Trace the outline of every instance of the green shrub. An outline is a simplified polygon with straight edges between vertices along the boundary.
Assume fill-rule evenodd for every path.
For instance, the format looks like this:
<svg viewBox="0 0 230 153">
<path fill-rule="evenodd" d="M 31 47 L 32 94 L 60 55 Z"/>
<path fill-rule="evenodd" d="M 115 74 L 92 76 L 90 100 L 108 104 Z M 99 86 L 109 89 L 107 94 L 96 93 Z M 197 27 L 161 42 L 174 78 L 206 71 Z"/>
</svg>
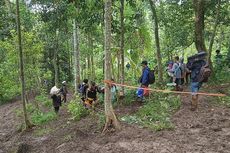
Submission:
<svg viewBox="0 0 230 153">
<path fill-rule="evenodd" d="M 85 109 L 83 105 L 79 102 L 75 101 L 77 100 L 72 100 L 72 102 L 71 100 L 67 106 L 68 112 L 71 113 L 72 117 L 72 119 L 76 120 L 80 120 L 81 118 L 82 117 L 83 117 L 89 114 L 88 110 Z"/>
<path fill-rule="evenodd" d="M 222 97 L 218 97 L 218 98 L 217 102 L 224 105 L 228 107 L 230 107 L 230 94 L 229 96 L 230 92 L 230 89 L 225 90 L 228 92 L 225 92 L 229 95 Z"/>
<path fill-rule="evenodd" d="M 52 100 L 47 97 L 46 95 L 42 94 L 37 96 L 36 95 L 35 100 L 39 103 L 40 103 L 45 106 L 51 108 L 52 106 Z"/>
<path fill-rule="evenodd" d="M 56 119 L 57 116 L 55 112 L 53 111 L 47 112 L 43 112 L 37 109 L 33 104 L 30 103 L 26 105 L 28 115 L 31 119 L 32 123 L 36 125 L 40 125 L 48 122 L 52 120 Z M 15 112 L 17 117 L 23 117 L 23 110 L 21 109 L 16 109 Z"/>
<path fill-rule="evenodd" d="M 45 112 L 39 111 L 37 109 L 37 111 L 31 114 L 31 119 L 32 123 L 36 125 L 40 125 L 48 122 L 52 120 L 56 119 L 57 116 L 55 112 L 51 111 L 52 112 L 43 113 Z"/>
<path fill-rule="evenodd" d="M 135 123 L 143 126 L 148 127 L 155 130 L 169 129 L 173 128 L 173 126 L 170 120 L 170 116 L 172 112 L 173 112 L 179 108 L 181 104 L 179 97 L 180 96 L 176 97 L 172 95 L 166 94 L 158 94 L 160 93 L 156 94 L 148 100 L 147 101 L 147 102 L 143 107 L 139 109 L 137 113 L 131 116 L 125 116 L 120 119 L 131 124 Z"/>
</svg>

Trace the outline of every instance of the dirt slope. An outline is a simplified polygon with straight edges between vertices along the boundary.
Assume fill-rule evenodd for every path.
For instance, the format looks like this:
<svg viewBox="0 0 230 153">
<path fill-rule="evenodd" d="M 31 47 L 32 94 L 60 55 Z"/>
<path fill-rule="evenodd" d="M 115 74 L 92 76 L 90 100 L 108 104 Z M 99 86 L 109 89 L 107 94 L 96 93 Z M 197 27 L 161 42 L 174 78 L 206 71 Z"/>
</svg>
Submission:
<svg viewBox="0 0 230 153">
<path fill-rule="evenodd" d="M 106 135 L 102 135 L 100 130 L 97 125 L 98 120 L 95 118 L 85 118 L 78 122 L 70 121 L 68 112 L 64 109 L 61 110 L 58 120 L 53 121 L 42 128 L 46 128 L 43 135 L 42 133 L 41 127 L 37 127 L 31 131 L 25 132 L 21 134 L 17 132 L 18 119 L 14 114 L 14 109 L 18 107 L 18 102 L 4 105 L 0 107 L 0 142 L 0 153 L 11 152 L 16 149 L 19 144 L 27 144 L 25 145 L 29 150 L 26 152 L 39 153 L 93 153 L 97 152 L 102 153 L 131 153 L 135 152 L 140 153 L 146 152 L 161 153 L 180 153 L 184 152 L 199 153 L 230 153 L 230 109 L 223 106 L 217 106 L 210 103 L 210 100 L 205 97 L 200 97 L 199 109 L 195 112 L 190 112 L 190 97 L 182 96 L 183 103 L 181 109 L 179 110 L 173 115 L 172 120 L 175 126 L 175 129 L 171 131 L 165 131 L 155 132 L 144 128 L 140 128 L 135 125 L 128 125 L 122 122 L 122 131 Z M 130 108 L 124 110 L 131 111 L 133 110 Z M 134 105 L 135 110 L 138 105 Z"/>
</svg>

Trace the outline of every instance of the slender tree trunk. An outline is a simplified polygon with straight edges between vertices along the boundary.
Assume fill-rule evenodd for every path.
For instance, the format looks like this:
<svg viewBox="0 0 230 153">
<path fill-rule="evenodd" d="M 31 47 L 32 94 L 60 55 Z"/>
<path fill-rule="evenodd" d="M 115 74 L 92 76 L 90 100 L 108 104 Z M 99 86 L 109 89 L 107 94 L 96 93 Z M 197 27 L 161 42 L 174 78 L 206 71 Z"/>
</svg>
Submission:
<svg viewBox="0 0 230 153">
<path fill-rule="evenodd" d="M 78 86 L 80 83 L 80 56 L 79 41 L 79 36 L 78 27 L 76 23 L 76 19 L 73 19 L 73 37 L 74 41 L 73 39 L 74 43 L 74 63 L 75 67 L 74 65 L 75 69 L 75 92 L 76 94 L 78 90 Z"/>
<path fill-rule="evenodd" d="M 211 62 L 212 49 L 214 41 L 214 40 L 216 33 L 217 27 L 219 23 L 219 19 L 220 7 L 221 0 L 218 0 L 218 3 L 216 16 L 214 25 L 213 30 L 213 31 L 210 41 L 208 52 L 208 61 L 212 71 L 214 72 L 213 69 L 212 60 Z"/>
<path fill-rule="evenodd" d="M 120 65 L 121 67 L 120 60 L 121 56 L 120 55 L 120 50 L 117 50 L 117 80 L 120 84 L 121 83 L 120 78 Z"/>
<path fill-rule="evenodd" d="M 91 64 L 90 60 L 91 62 L 90 58 L 90 54 L 88 54 L 87 57 L 87 75 L 89 80 L 91 80 L 91 75 L 92 77 L 91 72 Z"/>
<path fill-rule="evenodd" d="M 121 40 L 120 45 L 121 49 L 120 47 L 121 57 L 121 83 L 124 84 L 125 77 L 124 64 L 124 32 L 125 34 L 124 27 L 124 0 L 120 0 L 121 4 L 120 12 L 121 26 Z M 124 95 L 124 87 L 122 87 L 122 95 Z"/>
<path fill-rule="evenodd" d="M 54 51 L 54 55 L 53 62 L 55 74 L 55 86 L 58 86 L 58 66 L 57 62 L 58 58 L 57 60 L 58 56 L 57 58 L 58 54 L 57 56 L 58 52 L 58 39 L 59 33 L 58 35 L 59 31 L 57 29 L 56 34 L 56 47 Z"/>
<path fill-rule="evenodd" d="M 105 55 L 103 53 L 103 75 L 105 75 Z M 103 46 L 104 51 L 105 49 L 104 44 Z"/>
<path fill-rule="evenodd" d="M 163 71 L 161 57 L 160 44 L 159 40 L 159 36 L 158 21 L 157 15 L 156 13 L 155 2 L 152 1 L 154 0 L 149 0 L 150 6 L 151 6 L 152 16 L 154 23 L 155 40 L 156 46 L 157 61 L 158 67 L 158 78 L 160 83 L 164 82 L 163 81 Z"/>
<path fill-rule="evenodd" d="M 104 41 L 105 45 L 105 74 L 104 76 L 105 80 L 110 80 L 111 78 L 111 20 L 112 4 L 111 0 L 105 0 L 105 16 L 104 20 L 105 24 L 105 37 Z M 111 126 L 117 128 L 115 129 L 120 129 L 120 125 L 116 117 L 112 106 L 111 99 L 111 87 L 109 84 L 105 84 L 105 94 L 104 103 L 105 109 L 106 123 L 103 132 L 104 132 L 111 127 Z"/>
<path fill-rule="evenodd" d="M 20 61 L 20 69 L 21 85 L 21 94 L 23 106 L 24 118 L 25 125 L 26 129 L 31 128 L 32 124 L 30 122 L 28 118 L 26 107 L 25 96 L 25 87 L 24 72 L 23 55 L 22 50 L 21 33 L 21 26 L 20 19 L 19 4 L 19 0 L 16 0 L 16 16 L 17 24 L 18 40 L 19 57 Z"/>
<path fill-rule="evenodd" d="M 91 72 L 92 76 L 92 80 L 95 80 L 96 79 L 95 72 L 94 60 L 94 56 L 92 51 L 91 60 L 91 70 L 92 68 Z"/>
<path fill-rule="evenodd" d="M 206 49 L 204 37 L 204 21 L 205 5 L 205 0 L 193 0 L 194 9 L 195 13 L 195 45 L 198 52 L 204 51 L 208 51 Z"/>
<path fill-rule="evenodd" d="M 89 43 L 88 46 L 89 44 L 90 53 L 89 58 L 90 56 L 90 66 L 89 69 L 90 67 L 90 71 L 91 79 L 94 80 L 95 78 L 95 73 L 94 60 L 93 55 L 94 57 L 93 41 L 91 33 L 89 31 L 88 38 Z"/>
</svg>

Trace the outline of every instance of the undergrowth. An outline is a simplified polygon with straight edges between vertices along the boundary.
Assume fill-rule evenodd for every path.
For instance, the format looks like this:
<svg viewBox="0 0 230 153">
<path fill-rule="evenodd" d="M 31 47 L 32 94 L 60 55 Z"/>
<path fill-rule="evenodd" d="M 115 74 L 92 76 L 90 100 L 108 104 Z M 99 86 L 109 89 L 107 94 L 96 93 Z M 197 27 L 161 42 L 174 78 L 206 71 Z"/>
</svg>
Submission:
<svg viewBox="0 0 230 153">
<path fill-rule="evenodd" d="M 159 131 L 157 130 L 169 129 L 173 128 L 173 124 L 171 123 L 170 118 L 171 114 L 176 110 L 180 108 L 181 104 L 179 96 L 172 95 L 166 94 L 162 94 L 158 93 L 150 97 L 150 99 L 146 100 L 146 104 L 138 110 L 138 112 L 133 115 L 129 116 L 125 116 L 120 119 L 131 124 L 135 123 L 145 127 L 147 127 Z"/>
<path fill-rule="evenodd" d="M 67 106 L 68 112 L 72 115 L 72 119 L 75 120 L 79 120 L 83 117 L 88 115 L 89 113 L 89 111 L 85 109 L 85 107 L 80 103 L 81 99 L 78 97 L 75 98 L 75 99 L 69 102 Z"/>
<path fill-rule="evenodd" d="M 52 100 L 48 98 L 45 94 L 42 94 L 37 96 L 36 95 L 35 100 L 36 102 L 43 105 L 43 106 L 51 108 L 52 106 Z"/>
<path fill-rule="evenodd" d="M 43 111 L 37 108 L 33 103 L 30 103 L 26 105 L 26 108 L 28 115 L 29 116 L 32 123 L 32 124 L 37 125 L 41 125 L 53 120 L 57 118 L 57 116 L 55 112 L 54 112 L 52 108 L 50 108 L 45 111 Z M 18 117 L 23 117 L 23 113 L 22 109 L 16 109 L 15 112 Z M 52 104 L 51 101 L 50 103 Z"/>
</svg>

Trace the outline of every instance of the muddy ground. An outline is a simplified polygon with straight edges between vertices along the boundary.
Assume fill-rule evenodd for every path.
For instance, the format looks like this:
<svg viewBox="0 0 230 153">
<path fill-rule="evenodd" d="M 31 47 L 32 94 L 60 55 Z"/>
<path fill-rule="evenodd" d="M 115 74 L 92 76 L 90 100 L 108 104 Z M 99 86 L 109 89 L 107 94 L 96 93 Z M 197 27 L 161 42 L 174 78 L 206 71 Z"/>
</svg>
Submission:
<svg viewBox="0 0 230 153">
<path fill-rule="evenodd" d="M 190 111 L 190 97 L 182 96 L 182 107 L 173 115 L 171 119 L 175 126 L 175 129 L 155 132 L 146 128 L 141 128 L 136 125 L 129 125 L 125 123 L 121 123 L 122 127 L 122 131 L 102 135 L 101 130 L 98 126 L 98 119 L 92 116 L 84 118 L 78 122 L 70 120 L 70 116 L 66 109 L 62 108 L 58 119 L 47 124 L 41 127 L 36 127 L 30 131 L 22 132 L 18 131 L 21 121 L 15 114 L 15 110 L 21 106 L 19 101 L 0 106 L 0 153 L 6 153 L 15 152 L 18 148 L 28 150 L 24 152 L 39 153 L 110 153 L 161 153 L 218 153 L 230 153 L 230 109 L 213 103 L 213 98 L 201 97 L 197 112 Z M 127 106 L 116 111 L 120 115 L 134 112 L 141 105 L 135 104 L 131 106 Z"/>
</svg>

